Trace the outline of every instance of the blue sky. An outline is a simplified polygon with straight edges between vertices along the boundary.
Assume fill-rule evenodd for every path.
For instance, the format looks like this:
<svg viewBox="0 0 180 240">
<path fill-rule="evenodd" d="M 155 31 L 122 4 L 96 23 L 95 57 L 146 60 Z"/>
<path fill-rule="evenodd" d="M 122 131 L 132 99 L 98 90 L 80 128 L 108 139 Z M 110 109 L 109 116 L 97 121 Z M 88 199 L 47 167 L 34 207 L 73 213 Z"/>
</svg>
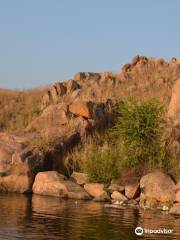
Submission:
<svg viewBox="0 0 180 240">
<path fill-rule="evenodd" d="M 31 88 L 50 84 L 56 81 L 61 81 L 69 79 L 78 71 L 101 71 L 108 70 L 119 71 L 120 67 L 132 59 L 135 55 L 139 54 L 148 56 L 161 57 L 168 59 L 174 56 L 180 59 L 180 32 L 179 28 L 180 20 L 180 1 L 176 0 L 67 0 L 0 0 L 0 88 Z"/>
</svg>

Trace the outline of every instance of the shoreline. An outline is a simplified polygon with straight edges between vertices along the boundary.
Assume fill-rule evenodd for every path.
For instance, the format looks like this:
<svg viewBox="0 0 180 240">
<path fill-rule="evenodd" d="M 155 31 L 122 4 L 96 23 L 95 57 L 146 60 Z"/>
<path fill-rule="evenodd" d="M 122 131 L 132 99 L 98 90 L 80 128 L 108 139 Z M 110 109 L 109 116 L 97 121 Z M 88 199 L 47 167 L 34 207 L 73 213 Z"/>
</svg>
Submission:
<svg viewBox="0 0 180 240">
<path fill-rule="evenodd" d="M 87 183 L 87 175 L 83 173 L 74 172 L 69 179 L 55 171 L 50 171 L 46 172 L 40 172 L 37 174 L 32 187 L 32 193 L 24 192 L 23 195 L 35 195 L 55 197 L 61 199 L 73 199 L 74 201 L 83 200 L 94 201 L 103 203 L 105 208 L 124 209 L 128 208 L 132 208 L 148 210 L 154 210 L 169 213 L 180 217 L 180 201 L 179 197 L 180 193 L 180 181 L 174 182 L 170 177 L 170 176 L 160 171 L 155 171 L 148 174 L 142 177 L 139 182 L 132 184 L 124 186 L 120 185 L 117 181 L 113 180 L 109 186 L 99 183 Z M 1 188 L 1 193 L 6 194 L 11 193 L 11 191 L 7 192 L 3 192 Z M 151 197 L 148 195 L 150 190 Z"/>
</svg>

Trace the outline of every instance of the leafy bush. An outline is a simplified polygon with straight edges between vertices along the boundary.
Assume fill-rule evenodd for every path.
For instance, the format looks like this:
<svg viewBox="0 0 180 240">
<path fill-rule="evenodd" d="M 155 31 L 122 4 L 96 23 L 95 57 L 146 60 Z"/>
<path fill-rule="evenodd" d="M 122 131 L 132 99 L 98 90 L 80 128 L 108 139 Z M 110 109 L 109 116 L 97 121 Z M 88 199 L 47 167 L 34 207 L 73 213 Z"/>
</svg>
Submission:
<svg viewBox="0 0 180 240">
<path fill-rule="evenodd" d="M 164 167 L 168 165 L 169 154 L 163 142 L 163 133 L 165 125 L 164 117 L 164 109 L 162 105 L 157 100 L 153 99 L 146 100 L 139 102 L 136 101 L 131 98 L 125 101 L 121 101 L 117 106 L 118 120 L 114 127 L 109 131 L 108 135 L 109 139 L 109 143 L 114 147 L 121 147 L 122 164 L 129 166 L 134 166 L 140 163 L 141 161 L 146 162 L 152 167 Z"/>
<path fill-rule="evenodd" d="M 111 149 L 106 147 L 102 141 L 97 141 L 97 137 L 96 139 L 93 143 L 89 142 L 83 145 L 79 145 L 74 151 L 67 156 L 65 160 L 65 164 L 67 169 L 70 174 L 74 171 L 78 171 L 87 173 L 88 174 L 88 178 L 90 182 L 109 183 L 112 179 L 118 177 L 119 175 L 119 171 L 118 160 L 117 155 L 115 151 L 111 151 Z"/>
<path fill-rule="evenodd" d="M 110 183 L 110 181 L 114 178 L 118 177 L 119 173 L 118 168 L 118 164 L 116 152 L 111 151 L 110 149 L 105 151 L 99 150 L 98 149 L 95 145 L 88 153 L 87 155 L 87 159 L 84 163 L 83 168 L 88 175 L 89 177 L 89 181 L 93 182 L 106 183 Z"/>
</svg>

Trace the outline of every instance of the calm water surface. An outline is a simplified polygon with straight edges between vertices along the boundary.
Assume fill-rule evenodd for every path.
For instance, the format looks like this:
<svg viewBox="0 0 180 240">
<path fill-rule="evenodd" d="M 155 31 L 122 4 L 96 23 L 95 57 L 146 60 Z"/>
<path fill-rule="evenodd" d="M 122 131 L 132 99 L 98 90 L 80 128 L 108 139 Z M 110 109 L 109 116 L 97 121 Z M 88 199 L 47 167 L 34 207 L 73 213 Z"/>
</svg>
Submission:
<svg viewBox="0 0 180 240">
<path fill-rule="evenodd" d="M 59 200 L 61 199 L 51 197 L 35 196 L 28 196 L 12 194 L 7 195 L 0 195 L 0 239 L 35 239 L 39 240 L 44 239 L 77 240 L 81 239 L 116 240 L 152 239 L 154 240 L 163 239 L 180 239 L 180 218 L 168 215 L 164 213 L 156 213 L 152 211 L 146 211 L 129 208 L 123 209 L 110 209 L 104 208 L 104 204 L 98 203 L 91 201 Z M 138 226 L 146 228 L 162 228 L 173 229 L 174 233 L 169 235 L 157 235 L 147 234 L 140 237 L 135 235 L 134 230 Z"/>
</svg>

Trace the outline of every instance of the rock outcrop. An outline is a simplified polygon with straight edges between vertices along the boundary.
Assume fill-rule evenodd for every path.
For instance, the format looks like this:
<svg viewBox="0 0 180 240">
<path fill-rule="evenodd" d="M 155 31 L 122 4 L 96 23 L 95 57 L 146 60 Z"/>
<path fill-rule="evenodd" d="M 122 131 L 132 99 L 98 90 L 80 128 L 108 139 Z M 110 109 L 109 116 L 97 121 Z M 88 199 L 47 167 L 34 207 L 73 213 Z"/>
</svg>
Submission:
<svg viewBox="0 0 180 240">
<path fill-rule="evenodd" d="M 141 194 L 140 197 L 140 205 L 143 207 L 153 208 L 154 207 L 172 204 L 174 202 L 175 198 L 175 184 L 172 178 L 168 175 L 164 173 L 159 171 L 155 171 L 148 174 L 142 177 L 140 181 Z"/>
<path fill-rule="evenodd" d="M 118 74 L 111 72 L 94 73 L 90 72 L 79 72 L 71 79 L 65 82 L 59 82 L 55 83 L 47 89 L 43 89 L 40 94 L 43 94 L 41 106 L 41 111 L 32 109 L 36 113 L 25 129 L 23 129 L 9 133 L 1 132 L 0 135 L 0 191 L 12 191 L 27 192 L 32 190 L 32 184 L 37 173 L 41 171 L 57 171 L 62 174 L 67 174 L 66 167 L 64 160 L 68 153 L 72 151 L 77 145 L 86 141 L 87 137 L 91 136 L 95 133 L 101 135 L 107 128 L 111 127 L 116 119 L 113 109 L 117 101 L 125 96 L 133 95 L 138 96 L 155 97 L 162 101 L 169 106 L 167 115 L 173 122 L 172 133 L 174 133 L 175 138 L 173 143 L 178 152 L 180 148 L 179 113 L 180 62 L 174 58 L 169 62 L 159 59 L 146 58 L 145 56 L 136 56 L 131 63 L 124 65 Z M 126 187 L 125 194 L 129 199 L 136 198 L 137 193 L 135 188 L 130 187 Z M 99 194 L 91 194 L 97 199 L 101 199 L 101 193 L 104 199 L 109 197 L 103 191 L 102 187 L 94 187 Z M 124 189 L 119 186 L 110 186 L 109 193 L 116 191 L 123 193 Z M 7 102 L 0 112 L 4 114 L 8 109 Z M 155 201 L 163 201 L 159 195 Z M 12 106 L 16 106 L 16 100 L 12 100 L 15 102 Z M 0 120 L 0 127 L 2 130 L 2 125 Z M 176 197 L 178 200 L 178 191 Z M 147 192 L 144 202 L 146 201 Z"/>
<path fill-rule="evenodd" d="M 32 186 L 35 176 L 37 172 L 44 169 L 44 160 L 37 149 L 29 147 L 28 142 L 33 136 L 27 135 L 29 136 L 23 135 L 24 136 L 13 135 L 4 133 L 0 133 L 0 141 L 1 145 L 0 152 L 0 191 L 7 192 L 27 192 L 31 191 Z"/>
<path fill-rule="evenodd" d="M 69 107 L 69 111 L 74 114 L 78 116 L 81 116 L 86 118 L 89 119 L 93 118 L 93 103 L 91 102 L 76 102 L 72 104 Z"/>
</svg>

